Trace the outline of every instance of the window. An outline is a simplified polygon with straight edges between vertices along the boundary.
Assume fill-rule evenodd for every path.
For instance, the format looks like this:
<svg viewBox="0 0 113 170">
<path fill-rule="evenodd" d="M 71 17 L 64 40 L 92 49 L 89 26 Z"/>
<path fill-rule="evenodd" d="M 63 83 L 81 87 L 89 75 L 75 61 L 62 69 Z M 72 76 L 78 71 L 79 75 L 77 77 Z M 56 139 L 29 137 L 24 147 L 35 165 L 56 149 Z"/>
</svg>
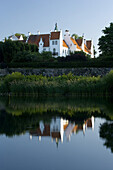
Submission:
<svg viewBox="0 0 113 170">
<path fill-rule="evenodd" d="M 63 48 L 63 52 L 64 54 L 64 50 Z"/>
<path fill-rule="evenodd" d="M 52 41 L 52 45 L 54 45 L 54 41 Z"/>
<path fill-rule="evenodd" d="M 57 41 L 55 41 L 55 45 L 57 45 Z"/>
</svg>

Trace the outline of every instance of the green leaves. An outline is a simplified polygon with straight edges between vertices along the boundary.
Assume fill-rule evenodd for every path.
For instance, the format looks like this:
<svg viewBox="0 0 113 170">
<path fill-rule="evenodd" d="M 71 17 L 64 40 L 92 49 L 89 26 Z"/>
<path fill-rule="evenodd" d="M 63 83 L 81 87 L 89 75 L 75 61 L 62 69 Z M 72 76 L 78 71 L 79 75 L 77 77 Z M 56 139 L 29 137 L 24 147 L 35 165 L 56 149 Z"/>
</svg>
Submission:
<svg viewBox="0 0 113 170">
<path fill-rule="evenodd" d="M 99 44 L 98 42 L 100 52 L 101 52 L 103 56 L 109 56 L 113 55 L 113 23 L 110 23 L 110 27 L 106 27 L 104 28 L 106 29 L 101 31 L 105 34 L 102 36 L 101 37 L 100 39 L 99 37 Z"/>
</svg>

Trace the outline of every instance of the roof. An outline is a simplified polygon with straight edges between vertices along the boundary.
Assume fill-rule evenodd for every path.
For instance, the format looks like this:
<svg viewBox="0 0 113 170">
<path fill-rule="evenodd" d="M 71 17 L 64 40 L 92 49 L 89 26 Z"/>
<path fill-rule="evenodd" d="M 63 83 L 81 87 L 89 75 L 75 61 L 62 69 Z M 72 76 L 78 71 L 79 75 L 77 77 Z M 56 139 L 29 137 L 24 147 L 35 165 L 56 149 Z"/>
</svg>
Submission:
<svg viewBox="0 0 113 170">
<path fill-rule="evenodd" d="M 19 39 L 20 39 L 21 35 L 14 35 Z"/>
<path fill-rule="evenodd" d="M 90 50 L 89 50 L 85 44 L 84 45 L 84 51 L 87 53 L 91 54 Z"/>
<path fill-rule="evenodd" d="M 87 40 L 86 43 L 87 48 L 90 50 L 91 50 L 91 40 Z"/>
<path fill-rule="evenodd" d="M 80 39 L 76 39 L 76 41 L 80 47 L 82 45 L 83 39 L 82 38 Z"/>
<path fill-rule="evenodd" d="M 51 35 L 47 34 L 41 34 L 39 35 L 30 35 L 29 39 L 28 40 L 28 44 L 34 44 L 38 46 L 39 46 L 40 39 L 42 38 L 42 40 L 44 43 L 44 47 L 49 47 L 49 36 Z"/>
<path fill-rule="evenodd" d="M 63 41 L 63 47 L 69 48 L 68 47 L 68 46 L 64 40 Z"/>
<path fill-rule="evenodd" d="M 75 44 L 73 45 L 76 45 L 78 49 L 82 50 L 80 46 L 78 44 L 76 40 L 71 37 L 71 41 Z"/>
<path fill-rule="evenodd" d="M 50 40 L 55 40 L 60 38 L 60 31 L 56 32 L 51 32 L 51 35 Z"/>
</svg>

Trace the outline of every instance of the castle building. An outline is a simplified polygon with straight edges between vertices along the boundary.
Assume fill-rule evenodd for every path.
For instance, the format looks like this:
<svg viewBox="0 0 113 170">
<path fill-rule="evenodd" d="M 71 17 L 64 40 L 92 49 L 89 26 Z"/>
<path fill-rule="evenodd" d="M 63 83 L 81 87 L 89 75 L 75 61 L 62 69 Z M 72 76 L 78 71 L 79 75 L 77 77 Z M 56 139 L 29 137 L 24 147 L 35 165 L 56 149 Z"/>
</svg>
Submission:
<svg viewBox="0 0 113 170">
<path fill-rule="evenodd" d="M 71 53 L 74 53 L 76 51 L 82 51 L 91 56 L 91 58 L 94 58 L 93 47 L 93 41 L 91 40 L 84 40 L 84 37 L 80 39 L 75 39 L 71 37 L 69 32 L 67 29 L 65 32 L 64 39 L 63 37 L 62 30 L 58 30 L 57 25 L 56 23 L 54 31 L 50 31 L 50 33 L 48 34 L 40 34 L 39 30 L 38 33 L 36 35 L 32 35 L 30 34 L 27 41 L 29 45 L 30 44 L 34 44 L 38 46 L 40 54 L 41 53 L 44 51 L 52 52 L 52 55 L 55 57 L 65 57 Z"/>
</svg>

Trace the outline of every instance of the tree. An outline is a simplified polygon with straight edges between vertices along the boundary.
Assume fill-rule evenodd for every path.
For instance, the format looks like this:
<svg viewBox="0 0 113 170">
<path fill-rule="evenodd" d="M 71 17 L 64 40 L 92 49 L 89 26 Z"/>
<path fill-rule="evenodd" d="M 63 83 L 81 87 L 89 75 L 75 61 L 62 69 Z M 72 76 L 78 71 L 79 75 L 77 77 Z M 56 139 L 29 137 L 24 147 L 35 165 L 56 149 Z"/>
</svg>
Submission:
<svg viewBox="0 0 113 170">
<path fill-rule="evenodd" d="M 72 37 L 73 39 L 73 36 L 75 40 L 76 38 L 77 40 L 78 36 L 77 34 L 73 34 Z"/>
<path fill-rule="evenodd" d="M 112 24 L 111 22 L 109 27 L 105 27 L 105 29 L 101 31 L 105 34 L 102 36 L 101 37 L 100 39 L 99 37 L 99 44 L 98 42 L 99 48 L 99 52 L 101 52 L 101 55 L 104 56 L 113 56 L 113 22 Z"/>
<path fill-rule="evenodd" d="M 82 39 L 84 37 L 79 36 L 76 34 L 72 34 L 72 36 L 70 36 L 76 40 L 77 39 Z"/>
</svg>

